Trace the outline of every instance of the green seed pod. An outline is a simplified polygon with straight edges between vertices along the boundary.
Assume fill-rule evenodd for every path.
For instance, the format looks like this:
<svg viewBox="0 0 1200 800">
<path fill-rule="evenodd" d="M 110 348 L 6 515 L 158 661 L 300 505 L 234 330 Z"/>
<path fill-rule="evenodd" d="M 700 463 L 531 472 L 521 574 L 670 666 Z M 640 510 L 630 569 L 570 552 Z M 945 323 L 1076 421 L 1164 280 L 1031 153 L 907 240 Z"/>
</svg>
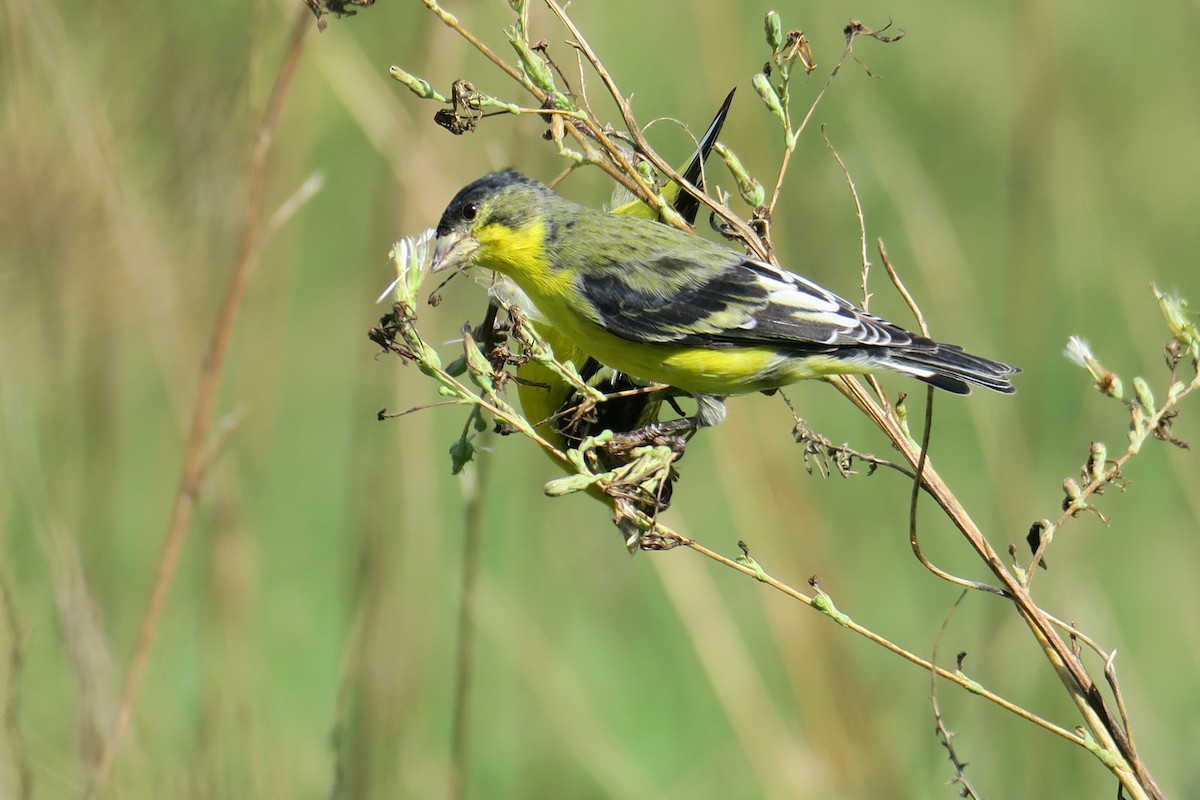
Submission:
<svg viewBox="0 0 1200 800">
<path fill-rule="evenodd" d="M 409 73 L 397 66 L 392 66 L 389 70 L 390 76 L 407 86 L 413 93 L 425 99 L 431 99 L 443 103 L 449 103 L 448 99 L 435 90 L 430 83 Z"/>
<path fill-rule="evenodd" d="M 485 390 L 491 390 L 494 386 L 494 374 L 492 366 L 484 356 L 469 334 L 464 334 L 464 349 L 466 357 L 466 366 L 472 381 Z"/>
<path fill-rule="evenodd" d="M 1182 297 L 1161 292 L 1156 287 L 1152 287 L 1169 329 L 1173 337 L 1187 347 L 1194 357 L 1200 352 L 1200 330 L 1195 322 L 1195 315 L 1187 311 L 1187 302 Z"/>
<path fill-rule="evenodd" d="M 414 334 L 409 343 L 415 355 L 421 362 L 422 371 L 441 369 L 442 363 L 440 358 L 435 350 L 427 345 L 424 341 L 418 338 Z"/>
<path fill-rule="evenodd" d="M 544 493 L 550 497 L 562 496 L 587 489 L 596 480 L 595 476 L 577 474 L 553 480 L 547 483 L 544 488 Z"/>
<path fill-rule="evenodd" d="M 519 31 L 513 26 L 505 30 L 506 37 L 518 55 L 525 73 L 533 84 L 550 94 L 558 95 L 558 91 L 555 85 L 553 73 L 547 62 L 535 53 L 521 36 Z"/>
<path fill-rule="evenodd" d="M 1086 467 L 1086 479 L 1091 480 L 1096 480 L 1102 478 L 1106 466 L 1107 458 L 1107 451 L 1106 446 L 1101 442 L 1095 441 L 1090 444 L 1088 461 Z"/>
<path fill-rule="evenodd" d="M 780 50 L 784 41 L 783 37 L 782 24 L 780 16 L 777 11 L 771 10 L 766 13 L 764 21 L 766 40 L 774 53 Z"/>
<path fill-rule="evenodd" d="M 735 153 L 718 141 L 712 149 L 719 155 L 737 182 L 739 193 L 743 200 L 753 208 L 757 208 L 765 203 L 765 191 L 760 183 L 751 176 Z"/>
<path fill-rule="evenodd" d="M 472 443 L 465 438 L 460 438 L 453 443 L 449 449 L 449 453 L 452 460 L 452 474 L 457 475 L 473 458 L 475 449 Z"/>
<path fill-rule="evenodd" d="M 783 125 L 787 126 L 787 121 L 781 101 L 777 92 L 766 75 L 762 73 L 757 73 L 752 80 L 753 87 L 769 110 Z"/>
<path fill-rule="evenodd" d="M 1133 379 L 1133 384 L 1136 402 L 1140 405 L 1144 415 L 1149 416 L 1154 415 L 1156 408 L 1154 397 L 1149 385 L 1144 378 L 1138 376 Z"/>
</svg>

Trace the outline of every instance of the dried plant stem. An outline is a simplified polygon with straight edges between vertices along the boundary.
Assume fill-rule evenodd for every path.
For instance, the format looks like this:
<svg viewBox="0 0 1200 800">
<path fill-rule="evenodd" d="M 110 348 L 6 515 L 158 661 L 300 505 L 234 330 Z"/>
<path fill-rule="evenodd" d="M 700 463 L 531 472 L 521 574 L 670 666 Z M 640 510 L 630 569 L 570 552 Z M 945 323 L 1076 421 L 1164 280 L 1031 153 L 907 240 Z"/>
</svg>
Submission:
<svg viewBox="0 0 1200 800">
<path fill-rule="evenodd" d="M 1107 755 L 1100 760 L 1112 771 L 1132 798 L 1162 798 L 1161 791 L 1139 761 L 1118 718 L 1112 713 L 1095 683 L 1078 657 L 1058 633 L 1053 622 L 1034 602 L 1023 585 L 1007 568 L 965 509 L 930 463 L 925 463 L 922 473 L 922 483 L 979 556 L 997 578 L 1023 618 L 1085 720 L 1098 746 Z M 917 447 L 905 434 L 898 421 L 875 403 L 858 381 L 845 375 L 828 380 L 876 424 L 915 467 L 922 457 Z"/>
<path fill-rule="evenodd" d="M 924 484 L 922 480 L 927 463 L 927 455 L 931 438 L 933 416 L 934 394 L 933 386 L 927 388 L 923 434 L 910 497 L 909 512 L 909 528 L 910 546 L 915 556 L 924 567 L 941 579 L 965 589 L 971 589 L 1007 597 L 1007 592 L 997 587 L 956 576 L 937 566 L 924 555 L 919 543 L 917 516 L 919 496 Z"/>
<path fill-rule="evenodd" d="M 91 772 L 86 797 L 95 797 L 102 793 L 117 753 L 129 726 L 132 711 L 187 536 L 189 524 L 199 493 L 209 432 L 213 421 L 217 392 L 240 306 L 259 247 L 267 161 L 285 97 L 296 69 L 305 35 L 311 23 L 310 10 L 302 6 L 297 9 L 288 44 L 261 122 L 256 132 L 249 168 L 248 193 L 243 229 L 236 262 L 202 363 L 179 485 L 136 646 L 130 661 L 113 727 Z"/>
<path fill-rule="evenodd" d="M 861 308 L 868 312 L 871 295 L 868 289 L 868 282 L 871 264 L 869 258 L 864 213 L 858 192 L 849 170 L 839 153 L 830 140 L 825 125 L 822 123 L 820 130 L 826 146 L 836 161 L 850 191 L 855 208 L 856 216 L 859 225 L 860 241 L 861 279 L 862 301 Z"/>
</svg>

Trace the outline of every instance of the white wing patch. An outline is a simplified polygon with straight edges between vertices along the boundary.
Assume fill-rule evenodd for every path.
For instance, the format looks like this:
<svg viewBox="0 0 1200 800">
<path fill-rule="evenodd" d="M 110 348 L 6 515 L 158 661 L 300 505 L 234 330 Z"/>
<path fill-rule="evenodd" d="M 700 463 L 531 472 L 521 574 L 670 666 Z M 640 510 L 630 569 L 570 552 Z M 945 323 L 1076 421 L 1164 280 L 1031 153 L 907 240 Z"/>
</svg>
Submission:
<svg viewBox="0 0 1200 800">
<path fill-rule="evenodd" d="M 767 291 L 767 304 L 747 323 L 740 326 L 743 330 L 758 330 L 763 335 L 787 340 L 789 331 L 800 341 L 830 345 L 877 345 L 906 344 L 912 340 L 908 333 L 881 319 L 860 310 L 845 300 L 800 275 L 782 270 L 766 262 L 747 259 L 743 267 L 754 271 L 760 286 Z"/>
</svg>

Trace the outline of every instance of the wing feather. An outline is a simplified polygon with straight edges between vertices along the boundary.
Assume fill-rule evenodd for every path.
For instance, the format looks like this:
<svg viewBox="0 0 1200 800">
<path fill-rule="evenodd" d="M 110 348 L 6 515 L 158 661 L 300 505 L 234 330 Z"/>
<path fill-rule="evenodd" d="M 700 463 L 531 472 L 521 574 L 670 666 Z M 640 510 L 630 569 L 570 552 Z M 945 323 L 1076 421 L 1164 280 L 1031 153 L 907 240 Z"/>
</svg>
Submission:
<svg viewBox="0 0 1200 800">
<path fill-rule="evenodd" d="M 911 344 L 917 338 L 895 325 L 855 308 L 852 304 L 807 279 L 760 261 L 734 256 L 725 266 L 707 275 L 693 263 L 667 256 L 647 262 L 656 278 L 654 287 L 635 286 L 616 270 L 597 271 L 581 276 L 581 293 L 588 298 L 603 326 L 611 333 L 633 341 L 665 344 L 745 347 L 767 345 L 807 352 L 821 352 L 849 346 L 901 346 Z"/>
</svg>

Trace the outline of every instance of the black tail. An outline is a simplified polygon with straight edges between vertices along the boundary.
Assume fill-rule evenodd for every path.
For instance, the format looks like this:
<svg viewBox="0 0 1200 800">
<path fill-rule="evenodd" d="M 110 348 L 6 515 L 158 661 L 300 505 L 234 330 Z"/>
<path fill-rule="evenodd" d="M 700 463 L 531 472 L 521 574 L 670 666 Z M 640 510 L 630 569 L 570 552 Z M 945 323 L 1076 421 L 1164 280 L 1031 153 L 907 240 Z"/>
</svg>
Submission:
<svg viewBox="0 0 1200 800">
<path fill-rule="evenodd" d="M 698 141 L 698 149 L 692 160 L 682 173 L 682 177 L 698 188 L 704 189 L 702 178 L 704 163 L 717 140 L 731 105 L 736 88 L 729 92 L 713 120 L 704 134 Z M 675 210 L 690 224 L 694 224 L 701 202 L 683 187 L 674 204 Z"/>
<path fill-rule="evenodd" d="M 1010 376 L 1019 373 L 1020 369 L 1011 365 L 972 355 L 966 352 L 959 346 L 928 341 L 928 347 L 916 342 L 910 345 L 887 352 L 884 360 L 893 370 L 910 375 L 939 388 L 957 394 L 964 395 L 970 393 L 970 384 L 1006 394 L 1011 394 L 1015 392 Z"/>
</svg>

